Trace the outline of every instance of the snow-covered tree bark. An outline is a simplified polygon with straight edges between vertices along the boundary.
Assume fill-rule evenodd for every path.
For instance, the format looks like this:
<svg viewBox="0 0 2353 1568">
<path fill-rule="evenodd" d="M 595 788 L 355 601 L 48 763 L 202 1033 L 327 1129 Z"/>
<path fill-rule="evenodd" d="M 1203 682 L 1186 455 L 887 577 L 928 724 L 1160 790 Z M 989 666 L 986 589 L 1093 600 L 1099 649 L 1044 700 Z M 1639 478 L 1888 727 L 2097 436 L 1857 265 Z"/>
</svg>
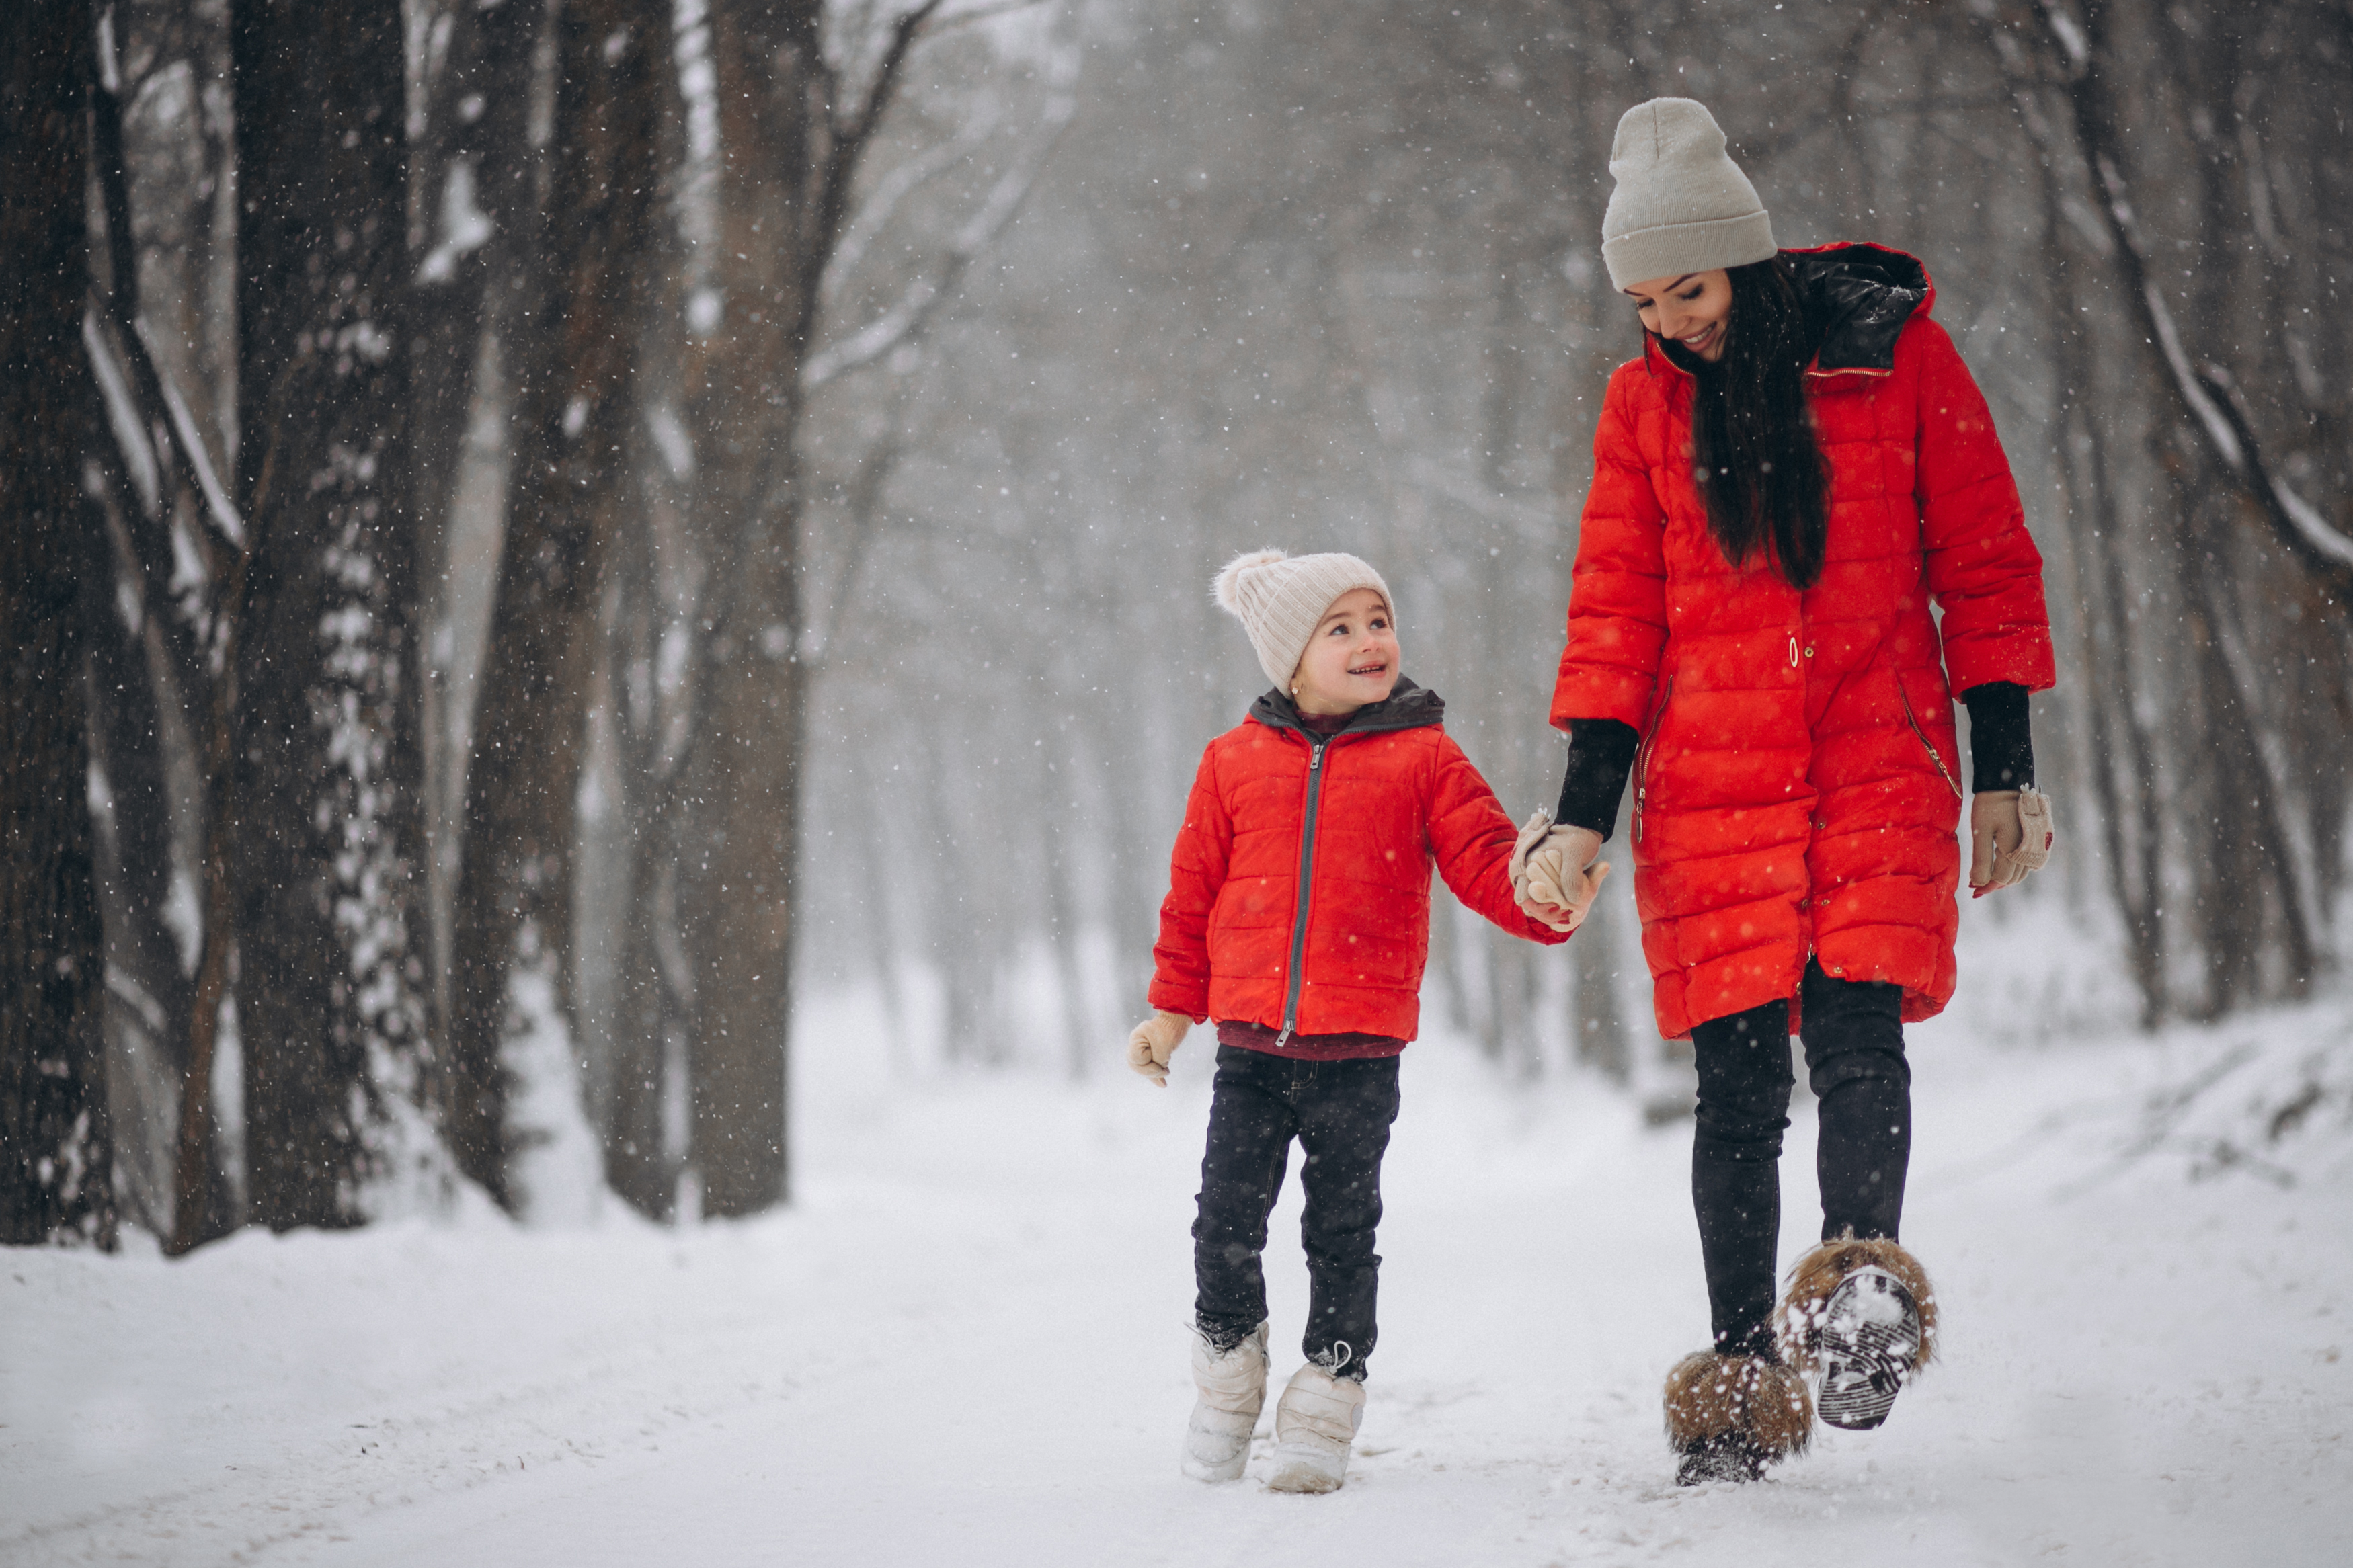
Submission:
<svg viewBox="0 0 2353 1568">
<path fill-rule="evenodd" d="M 193 63 L 226 42 L 188 13 L 103 9 L 93 34 L 89 128 L 101 229 L 92 235 L 93 303 L 82 329 L 106 407 L 106 440 L 92 444 L 83 475 L 93 510 L 82 576 L 84 623 L 90 640 L 90 724 L 100 907 L 106 933 L 106 1027 L 117 1195 L 130 1216 L 164 1237 L 174 1234 L 181 1122 L 194 1115 L 192 1237 L 216 1237 L 234 1225 L 232 1197 L 203 1094 L 187 1102 L 194 993 L 188 970 L 195 931 L 185 878 L 199 868 L 203 789 L 194 717 L 212 698 L 213 586 L 242 532 L 200 413 L 164 355 L 204 334 L 179 312 L 183 288 L 201 289 L 210 261 L 192 217 L 206 211 L 209 137 L 198 132 Z M 151 271 L 162 285 L 161 314 L 179 330 L 153 331 L 146 284 Z"/>
<path fill-rule="evenodd" d="M 517 985 L 556 996 L 557 1027 L 571 1028 L 568 980 L 575 821 L 598 584 L 614 539 L 630 522 L 634 363 L 649 299 L 655 236 L 659 50 L 667 37 L 667 8 L 656 0 L 571 0 L 559 16 L 553 176 L 544 254 L 533 268 L 545 282 L 527 325 L 517 322 L 516 355 L 524 369 L 504 548 L 481 682 L 466 799 L 464 855 L 454 918 L 447 1099 L 448 1138 L 462 1170 L 510 1204 L 501 1043 L 523 1007 Z"/>
<path fill-rule="evenodd" d="M 169 923 L 177 862 L 164 736 L 167 721 L 149 653 L 161 639 L 155 611 L 125 587 L 139 579 L 121 570 L 106 538 L 90 526 L 81 565 L 81 615 L 88 640 L 90 742 L 99 893 L 105 935 L 105 1022 L 118 1193 L 126 1215 L 161 1236 L 172 1231 L 176 1139 L 192 991 L 181 945 Z M 100 516 L 115 499 L 103 494 L 90 504 Z M 206 1182 L 207 1194 L 222 1197 L 217 1182 Z"/>
<path fill-rule="evenodd" d="M 236 744 L 222 803 L 230 831 L 251 1218 L 274 1226 L 343 1226 L 440 1197 L 446 1168 L 423 1110 L 425 980 L 415 927 L 420 874 L 414 537 L 406 490 L 410 353 L 396 305 L 406 271 L 402 8 L 396 0 L 237 0 L 231 13 L 239 181 L 240 489 L 252 542 L 236 667 Z"/>
<path fill-rule="evenodd" d="M 417 374 L 413 391 L 414 493 L 420 530 L 437 531 L 455 493 L 460 450 L 481 333 L 504 321 L 528 317 L 543 287 L 531 254 L 536 237 L 540 160 L 533 142 L 534 56 L 550 7 L 547 0 L 502 0 L 491 5 L 460 0 L 444 5 L 426 31 L 425 125 L 413 151 L 420 201 L 411 247 L 414 263 L 409 315 Z"/>
<path fill-rule="evenodd" d="M 464 489 L 476 421 L 510 422 L 516 383 L 510 339 L 533 321 L 545 289 L 538 247 L 546 202 L 544 159 L 551 71 L 543 53 L 556 6 L 548 0 L 416 0 L 412 91 L 421 112 L 411 127 L 411 282 L 405 303 L 412 346 L 411 458 L 420 575 L 426 830 L 432 850 L 427 877 L 436 1035 L 447 1039 L 455 889 L 461 865 L 463 798 L 482 608 L 491 595 L 472 561 L 494 553 L 501 518 L 492 500 Z M 446 1077 L 435 1091 L 445 1098 L 454 1091 Z"/>
<path fill-rule="evenodd" d="M 0 146 L 7 149 L 9 193 L 0 206 L 0 1243 L 27 1244 L 83 1239 L 111 1246 L 114 1222 L 101 1011 L 104 958 L 93 871 L 83 633 L 77 584 L 90 519 L 78 492 L 83 449 L 94 434 L 95 397 L 80 334 L 88 274 L 83 124 L 90 13 L 82 0 L 26 0 L 0 17 Z"/>
</svg>

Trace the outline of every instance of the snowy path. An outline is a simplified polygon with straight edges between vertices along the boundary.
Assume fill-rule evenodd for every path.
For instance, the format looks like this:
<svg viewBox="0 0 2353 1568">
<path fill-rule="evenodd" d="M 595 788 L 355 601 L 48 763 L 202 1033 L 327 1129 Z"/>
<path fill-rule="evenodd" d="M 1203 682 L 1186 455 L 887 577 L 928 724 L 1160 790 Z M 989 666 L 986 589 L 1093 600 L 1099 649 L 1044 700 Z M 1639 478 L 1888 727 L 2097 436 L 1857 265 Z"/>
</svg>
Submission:
<svg viewBox="0 0 2353 1568">
<path fill-rule="evenodd" d="M 775 1564 L 1689 1563 L 2346 1563 L 2353 1551 L 2353 1174 L 2343 1159 L 2287 1192 L 2242 1177 L 2194 1184 L 2156 1160 L 2083 1190 L 2143 1089 L 2195 1061 L 2137 1044 L 2002 1056 L 1935 1026 L 1915 1034 L 1922 1108 L 1907 1237 L 1939 1279 L 1948 1360 L 1876 1435 L 1832 1434 L 1764 1486 L 1678 1492 L 1658 1431 L 1658 1380 L 1705 1322 L 1683 1184 L 1687 1129 L 1645 1132 L 1621 1101 L 1564 1083 L 1514 1095 L 1442 1045 L 1416 1047 L 1388 1185 L 1382 1340 L 1358 1465 L 1345 1493 L 1318 1500 L 1183 1483 L 1173 1462 L 1184 1414 L 1188 1202 L 1206 1100 L 1206 1053 L 1197 1034 L 1166 1095 L 1127 1082 L 955 1081 L 897 1089 L 840 1071 L 807 1084 L 804 1196 L 791 1215 L 681 1236 L 608 1217 L 594 1230 L 515 1234 L 491 1219 L 344 1237 L 245 1236 L 185 1264 L 15 1252 L 0 1265 L 0 1563 Z M 1293 1366 L 1303 1292 L 1293 1192 L 1270 1251 L 1280 1377 Z M 1788 1160 L 1788 1255 L 1811 1204 L 1810 1161 Z"/>
</svg>

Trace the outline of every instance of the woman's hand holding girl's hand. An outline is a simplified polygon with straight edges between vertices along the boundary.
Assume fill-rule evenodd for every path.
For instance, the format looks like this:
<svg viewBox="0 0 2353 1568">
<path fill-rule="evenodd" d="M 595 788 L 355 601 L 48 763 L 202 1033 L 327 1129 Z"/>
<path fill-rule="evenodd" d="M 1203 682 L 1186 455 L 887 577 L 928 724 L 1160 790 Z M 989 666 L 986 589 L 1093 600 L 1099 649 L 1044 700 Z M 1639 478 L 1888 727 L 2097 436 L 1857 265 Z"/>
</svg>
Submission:
<svg viewBox="0 0 2353 1568">
<path fill-rule="evenodd" d="M 1572 931 L 1584 921 L 1609 870 L 1608 863 L 1594 865 L 1603 842 L 1600 834 L 1591 829 L 1554 825 L 1546 812 L 1538 810 L 1521 830 L 1509 865 L 1515 902 L 1530 917 L 1556 931 Z"/>
<path fill-rule="evenodd" d="M 2048 796 L 2030 786 L 2022 790 L 1979 792 L 1972 797 L 1970 812 L 1971 860 L 1968 878 L 1974 897 L 2017 883 L 2046 864 L 2055 837 Z"/>
<path fill-rule="evenodd" d="M 1192 1024 L 1186 1015 L 1161 1010 L 1132 1030 L 1127 1047 L 1127 1063 L 1134 1071 L 1153 1080 L 1156 1087 L 1166 1088 L 1167 1069 L 1173 1055 Z"/>
</svg>

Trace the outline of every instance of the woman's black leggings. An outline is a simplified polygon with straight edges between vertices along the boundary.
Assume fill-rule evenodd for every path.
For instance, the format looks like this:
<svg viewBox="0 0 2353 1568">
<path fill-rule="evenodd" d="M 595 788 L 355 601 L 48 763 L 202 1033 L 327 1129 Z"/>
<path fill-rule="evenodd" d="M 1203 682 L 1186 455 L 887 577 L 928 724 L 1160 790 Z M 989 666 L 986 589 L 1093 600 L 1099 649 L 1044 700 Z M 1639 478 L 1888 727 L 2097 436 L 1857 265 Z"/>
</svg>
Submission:
<svg viewBox="0 0 2353 1568">
<path fill-rule="evenodd" d="M 1716 1348 L 1727 1353 L 1770 1354 L 1780 1202 L 1778 1166 L 1793 1080 L 1786 1000 L 1695 1026 L 1693 1032 L 1699 1083 L 1692 1181 Z M 1834 979 L 1810 959 L 1800 984 L 1801 1038 L 1820 1113 L 1817 1167 L 1823 1208 L 1822 1237 L 1894 1237 L 1898 1233 L 1910 1142 L 1909 1067 L 1903 1051 L 1899 985 Z"/>
</svg>

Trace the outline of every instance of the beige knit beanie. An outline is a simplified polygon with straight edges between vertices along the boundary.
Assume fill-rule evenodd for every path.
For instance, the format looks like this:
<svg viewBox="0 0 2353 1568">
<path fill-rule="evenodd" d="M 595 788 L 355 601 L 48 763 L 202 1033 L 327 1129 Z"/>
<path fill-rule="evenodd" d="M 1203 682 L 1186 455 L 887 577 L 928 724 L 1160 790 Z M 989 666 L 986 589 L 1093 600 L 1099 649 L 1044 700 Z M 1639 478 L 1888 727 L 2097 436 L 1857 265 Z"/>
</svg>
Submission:
<svg viewBox="0 0 2353 1568">
<path fill-rule="evenodd" d="M 1725 150 L 1726 138 L 1704 105 L 1687 99 L 1660 97 L 1628 110 L 1619 121 L 1609 165 L 1616 184 L 1605 212 L 1603 253 L 1613 288 L 1623 289 L 1639 281 L 1763 262 L 1777 254 L 1769 219 L 1753 186 Z"/>
<path fill-rule="evenodd" d="M 1321 553 L 1292 558 L 1281 550 L 1267 549 L 1239 555 L 1218 574 L 1213 586 L 1216 604 L 1242 621 L 1262 668 L 1278 689 L 1287 692 L 1308 641 L 1334 602 L 1355 588 L 1372 588 L 1394 609 L 1388 589 L 1378 573 L 1366 562 L 1345 553 Z"/>
</svg>

